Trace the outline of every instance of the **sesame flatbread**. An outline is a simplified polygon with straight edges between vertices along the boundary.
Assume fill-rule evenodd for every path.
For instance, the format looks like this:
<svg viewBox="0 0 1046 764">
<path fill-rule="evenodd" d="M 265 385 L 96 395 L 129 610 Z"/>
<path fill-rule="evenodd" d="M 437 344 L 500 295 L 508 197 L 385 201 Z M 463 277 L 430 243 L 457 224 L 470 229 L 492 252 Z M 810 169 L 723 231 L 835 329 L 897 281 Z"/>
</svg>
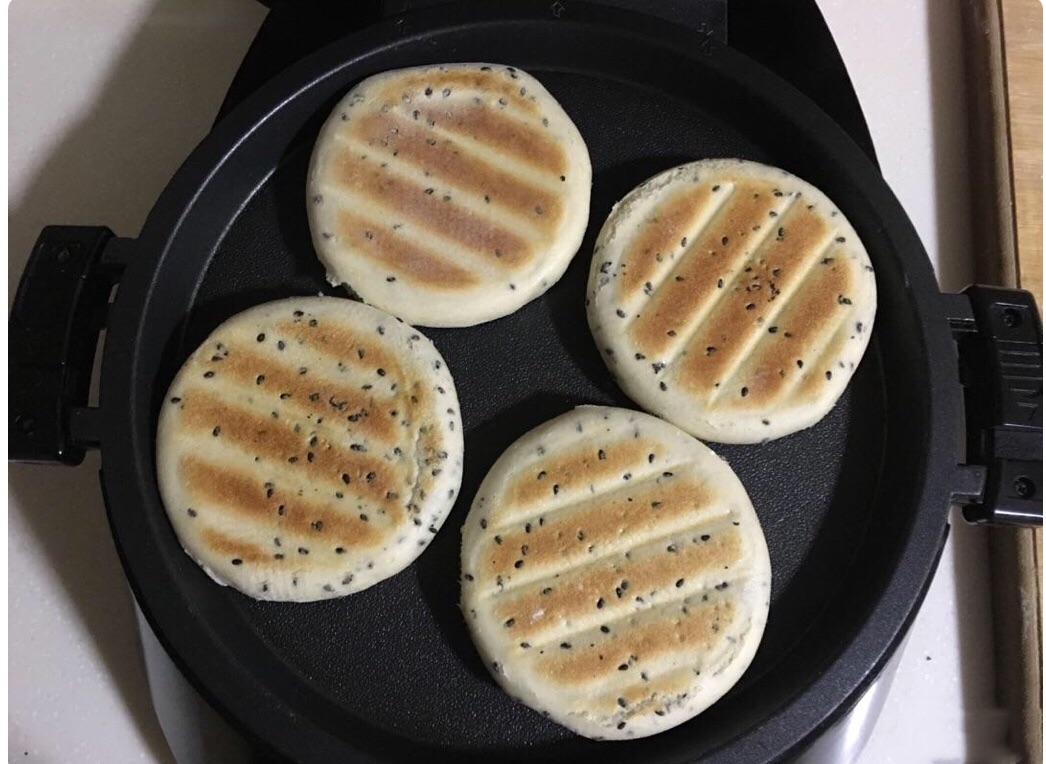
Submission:
<svg viewBox="0 0 1046 764">
<path fill-rule="evenodd" d="M 566 113 L 538 81 L 515 67 L 487 64 L 455 64 L 392 71 L 371 77 L 353 87 L 332 111 L 316 142 L 309 171 L 307 205 L 314 246 L 333 284 L 346 284 L 365 301 L 417 325 L 447 327 L 473 325 L 506 315 L 543 293 L 560 278 L 579 247 L 588 221 L 591 167 L 586 145 Z"/>
<path fill-rule="evenodd" d="M 161 497 L 182 546 L 213 579 L 259 600 L 306 601 L 336 597 L 360 591 L 404 569 L 427 547 L 454 503 L 461 481 L 463 449 L 461 421 L 453 380 L 437 349 L 417 330 L 374 308 L 342 298 L 292 298 L 256 306 L 229 319 L 214 331 L 182 366 L 162 404 L 158 428 L 156 461 Z"/>
<path fill-rule="evenodd" d="M 641 184 L 615 207 L 600 233 L 593 257 L 587 301 L 589 325 L 605 361 L 626 393 L 644 408 L 707 440 L 730 443 L 753 443 L 784 436 L 815 424 L 832 409 L 860 363 L 869 341 L 876 310 L 876 284 L 871 262 L 854 229 L 828 198 L 810 184 L 780 169 L 741 160 L 716 159 L 696 162 L 669 170 Z"/>
<path fill-rule="evenodd" d="M 461 606 L 479 652 L 498 683 L 515 698 L 584 736 L 599 739 L 626 739 L 654 734 L 685 722 L 715 702 L 734 685 L 752 661 L 767 619 L 770 590 L 770 562 L 759 522 L 743 486 L 728 465 L 703 444 L 672 425 L 643 413 L 618 408 L 580 407 L 527 433 L 506 450 L 483 480 L 463 529 Z"/>
</svg>

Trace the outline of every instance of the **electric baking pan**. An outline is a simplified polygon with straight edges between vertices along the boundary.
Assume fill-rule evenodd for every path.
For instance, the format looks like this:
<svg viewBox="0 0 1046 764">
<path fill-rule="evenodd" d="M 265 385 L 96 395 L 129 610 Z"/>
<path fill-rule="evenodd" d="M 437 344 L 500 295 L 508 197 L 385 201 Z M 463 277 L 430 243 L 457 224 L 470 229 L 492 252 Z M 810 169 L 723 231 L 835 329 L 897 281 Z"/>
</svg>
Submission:
<svg viewBox="0 0 1046 764">
<path fill-rule="evenodd" d="M 1041 523 L 1041 323 L 1028 293 L 975 286 L 962 295 L 941 295 L 916 232 L 875 167 L 839 126 L 791 86 L 743 55 L 678 25 L 629 11 L 578 2 L 461 3 L 392 18 L 325 47 L 268 82 L 223 119 L 188 159 L 155 205 L 138 239 L 116 238 L 107 228 L 54 226 L 43 230 L 20 285 L 11 317 L 10 459 L 76 464 L 89 448 L 101 448 L 101 480 L 115 543 L 139 605 L 163 645 L 193 684 L 233 725 L 273 758 L 308 762 L 385 761 L 758 762 L 790 759 L 853 704 L 898 646 L 934 572 L 952 503 L 963 503 L 971 521 Z M 597 354 L 585 321 L 584 291 L 593 239 L 613 203 L 639 182 L 684 160 L 737 156 L 783 167 L 823 189 L 855 225 L 875 265 L 880 305 L 870 346 L 848 389 L 830 415 L 811 429 L 759 446 L 714 446 L 744 481 L 763 524 L 774 569 L 770 617 L 759 653 L 740 683 L 704 714 L 659 736 L 602 744 L 578 737 L 504 695 L 482 667 L 457 608 L 459 529 L 480 480 L 502 449 L 530 428 L 581 403 L 629 406 Z M 408 570 L 360 594 L 312 604 L 257 602 L 213 583 L 181 549 L 161 506 L 153 463 L 158 405 L 180 364 L 215 325 L 262 300 L 331 292 L 309 240 L 304 180 L 313 140 L 333 104 L 358 80 L 390 68 L 458 61 L 490 61 L 517 65 L 536 75 L 569 113 L 589 145 L 594 171 L 591 219 L 585 242 L 563 280 L 541 297 L 506 318 L 467 329 L 427 330 L 457 379 L 466 434 L 465 480 L 457 506 L 431 546 Z M 104 327 L 99 405 L 88 405 L 87 393 L 98 333 Z"/>
</svg>

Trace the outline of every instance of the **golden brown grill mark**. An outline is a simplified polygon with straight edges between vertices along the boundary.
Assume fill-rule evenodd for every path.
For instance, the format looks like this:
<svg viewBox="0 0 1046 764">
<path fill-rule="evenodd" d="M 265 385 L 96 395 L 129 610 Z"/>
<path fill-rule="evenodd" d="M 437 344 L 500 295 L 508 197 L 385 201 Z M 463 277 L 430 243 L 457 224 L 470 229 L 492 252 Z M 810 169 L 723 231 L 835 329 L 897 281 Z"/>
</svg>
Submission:
<svg viewBox="0 0 1046 764">
<path fill-rule="evenodd" d="M 738 531 L 732 527 L 705 531 L 697 529 L 679 533 L 696 535 L 697 541 L 676 542 L 679 548 L 673 553 L 659 550 L 656 554 L 624 560 L 615 568 L 607 563 L 552 579 L 551 574 L 514 592 L 496 606 L 497 617 L 502 623 L 513 617 L 512 637 L 535 639 L 537 635 L 559 628 L 564 621 L 596 616 L 605 622 L 633 611 L 635 596 L 647 596 L 652 591 L 658 591 L 662 600 L 676 591 L 676 582 L 682 578 L 701 578 L 739 563 L 743 555 L 742 540 Z M 623 581 L 627 581 L 627 588 L 617 595 Z M 532 614 L 543 610 L 541 617 L 533 618 Z M 703 535 L 709 535 L 708 540 L 700 540 Z"/>
<path fill-rule="evenodd" d="M 349 514 L 349 508 L 355 509 L 355 504 L 346 500 L 347 508 L 345 512 L 335 510 L 326 505 L 297 496 L 295 491 L 283 491 L 276 482 L 269 489 L 262 481 L 229 469 L 224 469 L 195 456 L 187 455 L 182 457 L 179 466 L 186 487 L 193 500 L 206 502 L 214 513 L 218 507 L 228 512 L 255 522 L 271 526 L 275 535 L 283 532 L 314 540 L 318 550 L 329 548 L 332 553 L 337 545 L 360 547 L 377 546 L 386 535 L 374 523 L 361 521 L 356 514 Z M 285 553 L 289 556 L 295 550 L 287 549 Z M 306 546 L 311 554 L 314 549 Z"/>
<path fill-rule="evenodd" d="M 679 365 L 677 380 L 690 390 L 715 390 L 715 384 L 725 382 L 729 371 L 735 367 L 753 334 L 767 334 L 770 341 L 779 339 L 767 333 L 770 327 L 764 319 L 781 293 L 787 293 L 796 286 L 803 292 L 811 291 L 809 286 L 797 284 L 804 274 L 804 263 L 818 255 L 828 232 L 827 226 L 821 218 L 803 209 L 798 209 L 779 223 L 775 222 L 777 230 L 766 239 L 760 251 L 761 257 L 749 263 L 732 284 L 726 286 L 732 290 L 718 302 L 715 309 L 703 322 L 688 344 L 688 354 Z M 723 401 L 732 398 L 731 391 L 720 391 Z"/>
<path fill-rule="evenodd" d="M 507 207 L 540 228 L 547 237 L 553 235 L 563 214 L 563 205 L 560 197 L 525 181 L 472 154 L 459 143 L 445 140 L 434 141 L 432 132 L 423 127 L 423 123 L 409 121 L 395 115 L 369 114 L 350 124 L 352 130 L 361 138 L 372 144 L 379 144 L 396 153 L 399 161 L 413 164 L 423 171 L 432 173 L 432 183 L 444 180 L 450 184 L 475 195 L 478 200 Z"/>
<path fill-rule="evenodd" d="M 730 201 L 689 250 L 686 259 L 677 266 L 644 307 L 642 313 L 628 329 L 639 350 L 652 357 L 665 352 L 675 341 L 668 331 L 682 332 L 695 314 L 706 304 L 717 296 L 719 279 L 726 277 L 744 263 L 751 239 L 759 240 L 765 232 L 752 230 L 755 225 L 763 226 L 774 223 L 768 214 L 775 206 L 775 198 L 767 187 L 755 184 L 738 184 Z"/>
<path fill-rule="evenodd" d="M 216 555 L 229 559 L 236 559 L 248 564 L 272 561 L 272 555 L 255 545 L 225 534 L 212 528 L 204 528 L 200 534 L 200 539 L 203 545 Z"/>
<path fill-rule="evenodd" d="M 503 112 L 484 105 L 455 105 L 450 109 L 431 108 L 423 104 L 417 107 L 425 119 L 435 121 L 437 129 L 444 129 L 453 134 L 473 139 L 491 148 L 504 153 L 542 172 L 558 177 L 568 171 L 568 158 L 560 143 L 541 128 L 534 127 L 513 118 Z"/>
<path fill-rule="evenodd" d="M 314 446 L 309 446 L 310 430 L 304 426 L 299 434 L 286 419 L 262 415 L 228 403 L 195 386 L 183 393 L 184 408 L 181 412 L 181 426 L 196 433 L 196 438 L 207 432 L 218 442 L 269 462 L 275 462 L 294 470 L 302 481 L 330 484 L 332 497 L 336 490 L 344 493 L 347 501 L 353 494 L 368 499 L 384 509 L 395 521 L 403 518 L 403 509 L 397 501 L 388 500 L 387 493 L 400 491 L 396 483 L 402 482 L 401 469 L 385 460 L 327 442 L 319 442 Z M 346 484 L 343 474 L 350 479 Z"/>
<path fill-rule="evenodd" d="M 535 666 L 540 675 L 558 684 L 579 685 L 602 681 L 611 676 L 616 677 L 627 671 L 640 671 L 635 664 L 668 654 L 709 649 L 719 638 L 717 634 L 728 629 L 736 616 L 736 607 L 730 601 L 712 601 L 688 606 L 688 613 L 680 613 L 678 623 L 661 619 L 639 625 L 624 638 L 612 633 L 591 647 L 581 644 L 568 650 L 551 648 L 553 653 L 535 660 Z"/>
<path fill-rule="evenodd" d="M 792 385 L 795 375 L 806 373 L 806 364 L 810 364 L 809 373 L 823 377 L 824 368 L 814 366 L 816 359 L 803 352 L 809 350 L 846 311 L 837 298 L 852 288 L 852 273 L 850 263 L 838 254 L 829 253 L 824 256 L 832 262 L 816 264 L 806 283 L 785 312 L 772 322 L 777 329 L 773 336 L 773 341 L 764 341 L 737 376 L 749 389 L 747 399 L 750 405 L 766 404 L 775 400 L 784 389 Z M 837 357 L 845 342 L 840 342 L 826 357 Z M 797 365 L 799 361 L 804 362 L 803 370 Z"/>
<path fill-rule="evenodd" d="M 524 238 L 497 226 L 491 221 L 443 199 L 425 187 L 390 175 L 373 162 L 361 160 L 353 151 L 343 150 L 332 161 L 333 175 L 336 183 L 345 190 L 364 199 L 391 208 L 390 218 L 400 217 L 411 220 L 423 228 L 451 239 L 481 254 L 514 266 L 523 264 L 532 259 L 535 253 L 531 246 Z"/>
<path fill-rule="evenodd" d="M 477 280 L 472 272 L 455 264 L 438 253 L 391 230 L 385 225 L 379 224 L 346 210 L 339 210 L 335 232 L 339 239 L 354 250 L 394 273 L 399 278 L 442 290 L 453 291 L 474 287 Z"/>
<path fill-rule="evenodd" d="M 516 561 L 522 560 L 527 571 L 559 568 L 571 561 L 584 561 L 589 547 L 599 548 L 622 537 L 648 537 L 656 528 L 666 526 L 688 515 L 697 515 L 711 503 L 715 495 L 710 487 L 693 479 L 682 478 L 663 485 L 648 483 L 633 491 L 619 492 L 612 496 L 597 496 L 568 515 L 555 515 L 541 525 L 536 521 L 529 523 L 531 529 L 521 528 L 499 534 L 503 542 L 488 541 L 481 553 L 484 574 L 492 579 L 498 574 L 512 575 Z"/>
<path fill-rule="evenodd" d="M 647 462 L 649 454 L 654 454 L 656 462 L 664 451 L 659 444 L 646 438 L 640 438 L 629 441 L 601 446 L 594 443 L 582 445 L 567 452 L 557 453 L 536 462 L 507 487 L 506 501 L 490 518 L 497 524 L 511 521 L 511 510 L 560 497 L 566 498 L 570 493 L 582 489 L 587 490 L 589 485 L 611 477 L 622 477 L 633 470 L 638 473 Z"/>
<path fill-rule="evenodd" d="M 504 98 L 515 107 L 529 113 L 536 113 L 539 109 L 538 105 L 528 98 L 520 95 L 518 79 L 512 79 L 506 71 L 500 69 L 487 71 L 471 69 L 457 69 L 447 72 L 431 71 L 406 74 L 386 83 L 378 95 L 380 99 L 395 103 L 399 103 L 404 92 L 412 97 L 412 106 L 424 103 L 438 103 L 444 100 L 443 91 L 449 87 L 451 96 L 455 96 L 454 90 L 463 91 L 466 95 L 481 94 L 488 99 L 493 95 Z M 432 90 L 429 96 L 425 94 L 426 89 Z M 460 91 L 455 100 L 463 97 Z"/>
<path fill-rule="evenodd" d="M 709 185 L 689 186 L 657 206 L 653 214 L 643 220 L 634 241 L 630 242 L 621 262 L 625 265 L 620 274 L 620 287 L 622 299 L 627 300 L 655 278 L 655 274 L 664 266 L 657 258 L 660 254 L 665 262 L 669 253 L 679 248 L 681 240 L 700 215 L 703 208 L 711 201 L 714 194 Z"/>
<path fill-rule="evenodd" d="M 693 671 L 688 667 L 683 669 L 676 669 L 662 676 L 652 678 L 648 681 L 643 681 L 637 676 L 629 678 L 639 679 L 636 683 L 615 689 L 612 693 L 593 700 L 591 710 L 612 717 L 621 710 L 618 698 L 624 698 L 627 702 L 631 717 L 648 715 L 657 710 L 664 710 L 664 703 L 660 701 L 648 702 L 660 697 L 670 699 L 690 690 Z M 647 704 L 638 708 L 639 704 Z"/>
<path fill-rule="evenodd" d="M 403 379 L 405 376 L 397 356 L 386 351 L 382 337 L 375 329 L 370 332 L 369 338 L 357 331 L 330 321 L 324 321 L 313 328 L 302 318 L 277 322 L 274 327 L 279 336 L 289 342 L 300 342 L 307 347 L 320 351 L 332 359 L 342 360 L 348 365 L 374 371 L 381 367 L 393 379 Z"/>
<path fill-rule="evenodd" d="M 373 396 L 345 386 L 324 381 L 316 375 L 300 375 L 298 367 L 290 368 L 271 355 L 265 355 L 245 349 L 243 345 L 232 345 L 224 360 L 207 365 L 221 382 L 236 386 L 241 392 L 257 394 L 255 406 L 272 406 L 281 410 L 311 414 L 325 419 L 332 425 L 336 422 L 351 427 L 352 432 L 363 432 L 385 443 L 393 443 L 398 439 L 397 420 L 389 416 L 387 410 L 396 406 L 395 401 L 379 401 Z M 346 421 L 346 417 L 357 415 L 357 420 L 350 422 Z M 208 409 L 216 412 L 221 409 Z"/>
</svg>

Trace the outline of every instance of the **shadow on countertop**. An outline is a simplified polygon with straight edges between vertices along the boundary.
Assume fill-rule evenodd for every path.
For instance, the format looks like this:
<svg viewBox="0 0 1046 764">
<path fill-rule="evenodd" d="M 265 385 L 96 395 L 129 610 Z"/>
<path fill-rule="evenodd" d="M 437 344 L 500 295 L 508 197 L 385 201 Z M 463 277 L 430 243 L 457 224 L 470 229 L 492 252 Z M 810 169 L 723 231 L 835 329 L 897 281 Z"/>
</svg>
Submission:
<svg viewBox="0 0 1046 764">
<path fill-rule="evenodd" d="M 23 190 L 13 187 L 9 217 L 8 292 L 9 308 L 33 244 L 43 226 L 50 224 L 105 224 L 121 235 L 136 235 L 153 203 L 184 158 L 207 132 L 235 70 L 266 10 L 250 0 L 225 0 L 203 4 L 189 0 L 156 0 L 139 15 L 139 27 L 128 35 L 126 47 L 115 57 L 94 100 L 77 121 L 71 122 Z M 98 479 L 99 458 L 93 453 L 78 469 L 11 464 L 9 472 L 11 527 L 28 527 L 37 544 L 8 540 L 12 558 L 26 547 L 42 550 L 136 724 L 152 761 L 174 762 L 153 709 L 141 659 L 133 606 L 109 531 Z M 17 57 L 19 33 L 26 34 L 27 9 L 10 9 L 12 52 L 11 82 L 12 134 L 18 131 L 18 109 L 27 107 L 18 91 L 20 72 L 32 70 L 29 54 Z M 77 66 L 76 50 L 69 52 L 68 67 Z M 75 24 L 77 13 L 69 13 L 69 25 Z"/>
</svg>

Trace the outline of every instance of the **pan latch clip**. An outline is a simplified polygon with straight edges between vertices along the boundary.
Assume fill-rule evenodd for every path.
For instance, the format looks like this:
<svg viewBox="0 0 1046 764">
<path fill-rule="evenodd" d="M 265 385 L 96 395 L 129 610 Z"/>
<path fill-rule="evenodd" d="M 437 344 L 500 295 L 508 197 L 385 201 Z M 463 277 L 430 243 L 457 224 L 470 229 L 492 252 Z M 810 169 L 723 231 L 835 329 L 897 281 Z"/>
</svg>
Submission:
<svg viewBox="0 0 1046 764">
<path fill-rule="evenodd" d="M 969 522 L 1015 525 L 1042 525 L 1043 455 L 1042 422 L 1042 326 L 1034 298 L 1028 291 L 975 285 L 956 295 L 948 295 L 948 317 L 958 348 L 960 381 L 965 391 L 966 463 L 961 466 L 953 495 L 955 502 L 963 505 L 964 516 Z"/>
</svg>

